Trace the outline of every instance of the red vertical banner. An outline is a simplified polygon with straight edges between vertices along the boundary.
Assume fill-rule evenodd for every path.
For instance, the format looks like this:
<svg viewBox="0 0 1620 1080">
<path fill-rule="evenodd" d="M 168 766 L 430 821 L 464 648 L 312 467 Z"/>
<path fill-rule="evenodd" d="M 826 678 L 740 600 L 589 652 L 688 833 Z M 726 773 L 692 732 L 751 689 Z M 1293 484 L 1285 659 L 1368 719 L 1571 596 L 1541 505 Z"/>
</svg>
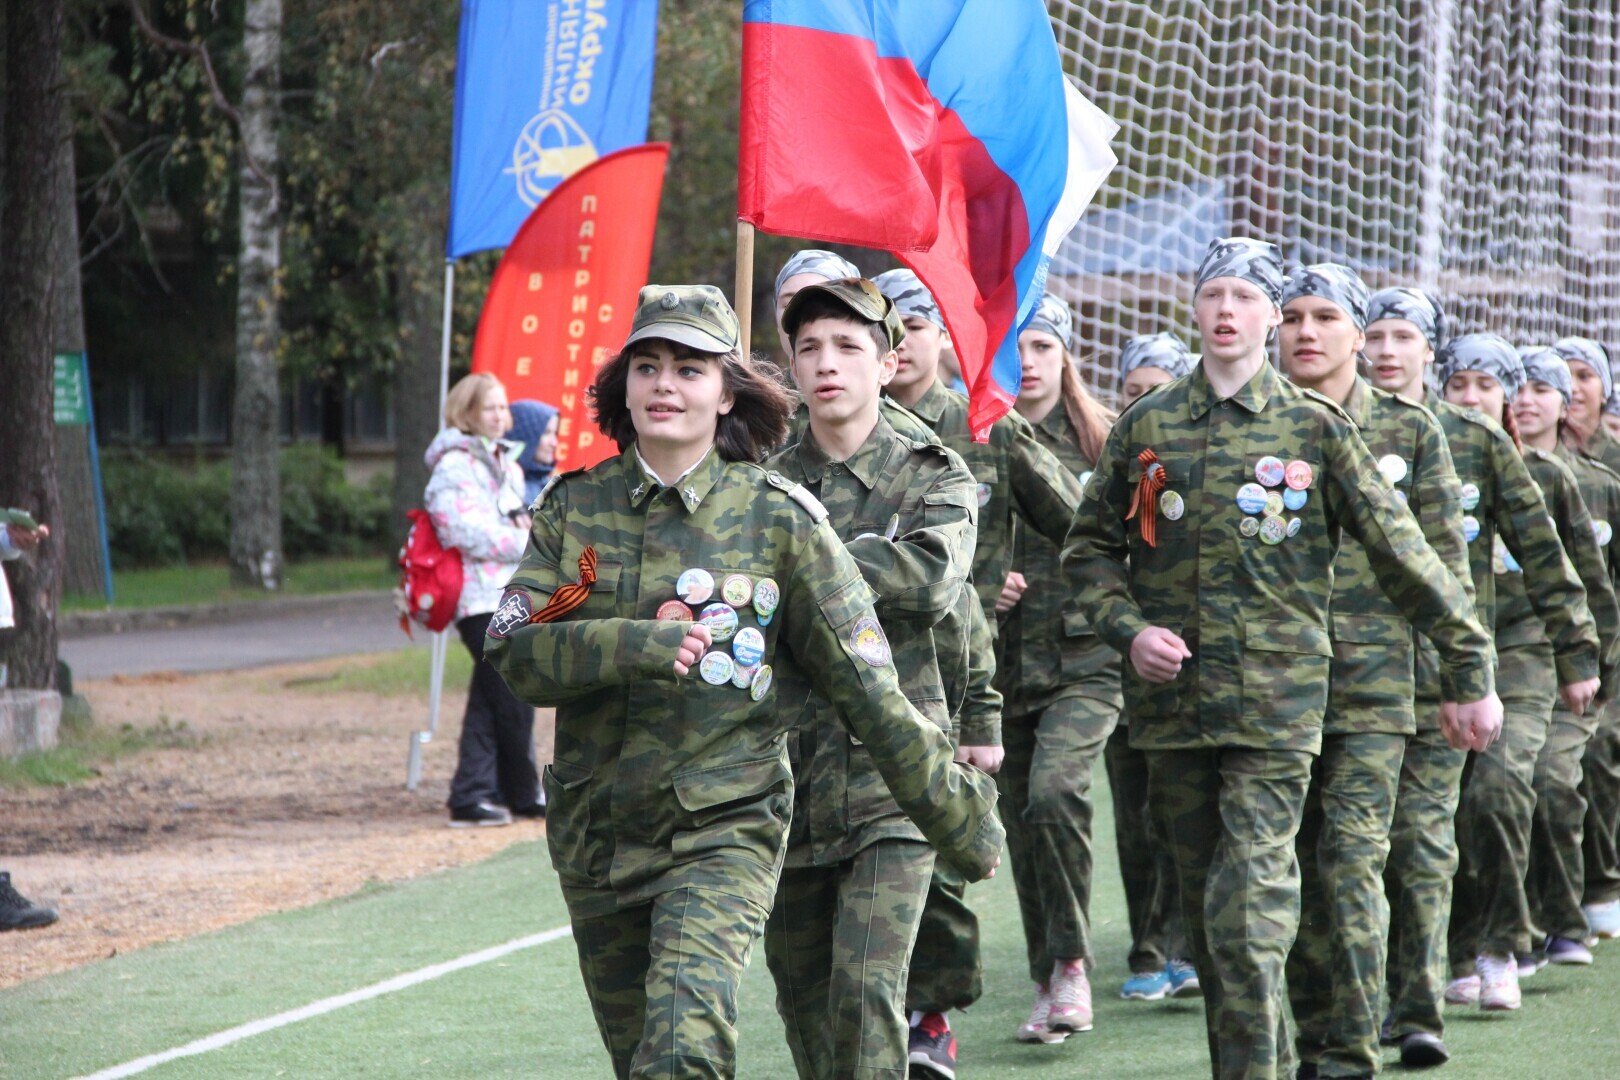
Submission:
<svg viewBox="0 0 1620 1080">
<path fill-rule="evenodd" d="M 617 352 L 629 332 L 638 291 L 647 281 L 669 145 L 661 143 L 632 147 L 604 156 L 565 179 L 526 219 L 499 262 L 481 313 L 470 370 L 495 374 L 505 384 L 510 399 L 537 399 L 559 408 L 557 468 L 584 468 L 616 454 L 618 449 L 594 425 L 585 393 L 601 364 Z"/>
</svg>

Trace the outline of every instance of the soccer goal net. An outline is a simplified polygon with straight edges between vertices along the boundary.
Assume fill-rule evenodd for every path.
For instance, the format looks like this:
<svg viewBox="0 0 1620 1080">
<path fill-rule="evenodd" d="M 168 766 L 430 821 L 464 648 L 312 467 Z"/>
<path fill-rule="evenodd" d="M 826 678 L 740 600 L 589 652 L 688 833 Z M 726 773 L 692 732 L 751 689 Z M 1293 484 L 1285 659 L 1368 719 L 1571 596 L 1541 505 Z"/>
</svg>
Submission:
<svg viewBox="0 0 1620 1080">
<path fill-rule="evenodd" d="M 1121 162 L 1052 265 L 1052 288 L 1075 304 L 1088 375 L 1105 397 L 1113 393 L 1118 347 L 1128 337 L 1172 328 L 1189 337 L 1192 276 L 1210 238 L 1231 234 L 1271 239 L 1294 261 L 1342 261 L 1360 269 L 1373 289 L 1400 283 L 1428 288 L 1444 300 L 1455 329 L 1497 331 L 1519 344 L 1544 343 L 1573 332 L 1620 346 L 1620 8 L 1608 0 L 1050 0 L 1049 7 L 1067 73 L 1121 128 L 1114 144 Z"/>
</svg>

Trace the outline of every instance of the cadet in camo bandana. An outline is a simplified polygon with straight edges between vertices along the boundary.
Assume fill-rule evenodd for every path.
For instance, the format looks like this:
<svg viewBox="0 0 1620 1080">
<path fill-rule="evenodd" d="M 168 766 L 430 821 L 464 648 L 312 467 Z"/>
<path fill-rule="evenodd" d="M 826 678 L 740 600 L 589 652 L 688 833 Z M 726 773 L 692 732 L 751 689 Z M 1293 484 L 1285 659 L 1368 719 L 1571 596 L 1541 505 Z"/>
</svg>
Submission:
<svg viewBox="0 0 1620 1080">
<path fill-rule="evenodd" d="M 1499 335 L 1489 333 L 1461 335 L 1448 341 L 1437 356 L 1437 377 L 1442 388 L 1457 373 L 1469 371 L 1481 372 L 1493 376 L 1501 384 L 1506 402 L 1511 402 L 1525 383 L 1525 370 L 1516 349 Z"/>
<path fill-rule="evenodd" d="M 1360 329 L 1364 331 L 1368 323 L 1369 296 L 1367 287 L 1357 272 L 1343 265 L 1331 263 L 1320 263 L 1298 268 L 1289 275 L 1283 287 L 1280 303 L 1283 307 L 1293 300 L 1303 297 L 1317 297 L 1330 301 L 1345 311 Z"/>
<path fill-rule="evenodd" d="M 902 318 L 915 317 L 926 319 L 942 329 L 946 329 L 942 314 L 930 291 L 910 269 L 897 268 L 878 275 L 873 279 L 883 294 L 891 299 Z"/>
<path fill-rule="evenodd" d="M 1552 348 L 1532 345 L 1521 350 L 1520 359 L 1524 369 L 1527 382 L 1539 381 L 1557 390 L 1567 407 L 1572 397 L 1572 381 L 1570 369 L 1566 361 Z"/>
<path fill-rule="evenodd" d="M 783 354 L 790 354 L 789 342 L 782 328 L 782 320 L 787 306 L 800 287 L 819 282 L 863 277 L 862 272 L 850 261 L 832 252 L 820 249 L 805 249 L 797 252 L 787 260 L 776 277 L 774 294 L 775 316 Z M 795 283 L 794 278 L 805 278 Z"/>
<path fill-rule="evenodd" d="M 1064 301 L 1048 293 L 1042 298 L 1024 329 L 1048 333 L 1063 343 L 1065 349 L 1073 349 L 1073 330 L 1074 316 L 1071 308 Z"/>
<path fill-rule="evenodd" d="M 1429 342 L 1430 347 L 1438 352 L 1445 339 L 1445 318 L 1443 309 L 1435 298 L 1417 289 L 1401 287 L 1383 289 L 1373 294 L 1368 305 L 1366 326 L 1385 319 L 1400 319 L 1413 323 Z"/>
<path fill-rule="evenodd" d="M 1212 241 L 1197 274 L 1194 294 L 1210 280 L 1223 277 L 1234 277 L 1250 282 L 1262 290 L 1276 306 L 1280 307 L 1285 275 L 1281 254 L 1276 246 L 1268 242 L 1236 237 Z"/>
<path fill-rule="evenodd" d="M 1129 403 L 1153 387 L 1187 374 L 1197 364 L 1197 359 L 1175 333 L 1163 332 L 1157 334 L 1140 336 L 1129 339 L 1120 353 L 1119 372 L 1122 379 L 1122 403 Z"/>
<path fill-rule="evenodd" d="M 1613 378 L 1608 355 L 1603 346 L 1590 338 L 1572 336 L 1559 339 L 1552 347 L 1570 366 L 1573 389 L 1568 418 L 1569 424 L 1585 442 L 1600 428 L 1603 408 L 1615 398 Z"/>
</svg>

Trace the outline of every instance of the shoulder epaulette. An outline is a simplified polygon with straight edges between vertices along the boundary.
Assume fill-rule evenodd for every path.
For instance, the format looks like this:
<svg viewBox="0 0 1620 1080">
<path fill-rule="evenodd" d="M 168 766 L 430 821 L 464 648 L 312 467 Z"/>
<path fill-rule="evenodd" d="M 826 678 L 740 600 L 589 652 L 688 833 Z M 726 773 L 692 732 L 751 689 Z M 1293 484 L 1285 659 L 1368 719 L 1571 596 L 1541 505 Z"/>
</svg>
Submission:
<svg viewBox="0 0 1620 1080">
<path fill-rule="evenodd" d="M 882 395 L 880 399 L 880 410 L 900 435 L 914 441 L 931 441 L 938 442 L 938 436 L 930 424 L 888 395 Z"/>
<path fill-rule="evenodd" d="M 1577 450 L 1580 462 L 1585 466 L 1616 481 L 1620 481 L 1620 473 L 1615 470 L 1597 457 L 1582 450 Z"/>
<path fill-rule="evenodd" d="M 540 509 L 550 493 L 563 479 L 586 472 L 587 467 L 582 467 L 559 472 L 555 470 L 529 507 L 531 514 Z"/>
<path fill-rule="evenodd" d="M 1351 416 L 1344 409 L 1340 404 L 1313 389 L 1300 387 L 1303 395 L 1317 403 L 1326 406 L 1336 415 L 1354 427 L 1359 427 Z"/>
<path fill-rule="evenodd" d="M 1402 406 L 1416 410 L 1428 416 L 1432 419 L 1435 419 L 1434 413 L 1424 404 L 1378 388 L 1369 386 L 1371 391 L 1377 399 L 1383 400 L 1387 399 Z"/>
<path fill-rule="evenodd" d="M 766 471 L 765 478 L 770 485 L 783 491 L 809 513 L 814 522 L 819 523 L 828 517 L 828 512 L 818 499 L 803 486 L 786 478 L 776 471 Z"/>
</svg>

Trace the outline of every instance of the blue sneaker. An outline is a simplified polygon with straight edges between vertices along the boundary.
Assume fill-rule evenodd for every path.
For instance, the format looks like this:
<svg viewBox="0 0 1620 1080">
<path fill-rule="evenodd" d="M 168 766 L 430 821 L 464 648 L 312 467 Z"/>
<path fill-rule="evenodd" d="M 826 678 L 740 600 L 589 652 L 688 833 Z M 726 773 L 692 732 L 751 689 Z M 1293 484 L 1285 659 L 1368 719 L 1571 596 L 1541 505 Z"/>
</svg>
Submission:
<svg viewBox="0 0 1620 1080">
<path fill-rule="evenodd" d="M 1168 962 L 1165 970 L 1170 986 L 1170 996 L 1177 997 L 1201 995 L 1201 985 L 1194 966 L 1189 961 L 1173 959 Z"/>
<path fill-rule="evenodd" d="M 1121 997 L 1127 1000 L 1153 1001 L 1165 998 L 1170 992 L 1170 976 L 1167 968 L 1149 972 L 1135 974 L 1122 985 Z"/>
</svg>

